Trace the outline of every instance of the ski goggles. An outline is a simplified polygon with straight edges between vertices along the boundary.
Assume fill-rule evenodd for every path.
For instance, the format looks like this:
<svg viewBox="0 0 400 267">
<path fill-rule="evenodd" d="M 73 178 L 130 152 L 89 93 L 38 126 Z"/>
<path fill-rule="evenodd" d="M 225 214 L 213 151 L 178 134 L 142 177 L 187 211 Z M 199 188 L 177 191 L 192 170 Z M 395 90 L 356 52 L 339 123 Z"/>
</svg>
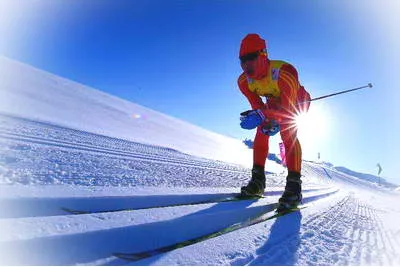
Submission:
<svg viewBox="0 0 400 267">
<path fill-rule="evenodd" d="M 244 62 L 255 60 L 258 56 L 259 55 L 265 54 L 266 56 L 266 52 L 263 50 L 262 50 L 252 53 L 247 54 L 239 57 L 241 63 L 246 63 Z"/>
</svg>

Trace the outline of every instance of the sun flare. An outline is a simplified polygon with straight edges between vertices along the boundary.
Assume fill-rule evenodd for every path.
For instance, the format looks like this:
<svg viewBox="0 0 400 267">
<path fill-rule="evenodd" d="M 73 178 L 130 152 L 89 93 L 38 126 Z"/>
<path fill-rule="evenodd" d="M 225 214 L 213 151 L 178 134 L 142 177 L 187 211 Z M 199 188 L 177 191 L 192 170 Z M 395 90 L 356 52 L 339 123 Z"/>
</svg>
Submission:
<svg viewBox="0 0 400 267">
<path fill-rule="evenodd" d="M 302 113 L 296 116 L 296 125 L 298 129 L 298 136 L 304 150 L 318 151 L 320 144 L 328 138 L 330 130 L 329 128 L 330 122 L 329 124 L 330 119 L 329 115 L 323 107 L 317 105 L 313 105 L 307 113 Z"/>
</svg>

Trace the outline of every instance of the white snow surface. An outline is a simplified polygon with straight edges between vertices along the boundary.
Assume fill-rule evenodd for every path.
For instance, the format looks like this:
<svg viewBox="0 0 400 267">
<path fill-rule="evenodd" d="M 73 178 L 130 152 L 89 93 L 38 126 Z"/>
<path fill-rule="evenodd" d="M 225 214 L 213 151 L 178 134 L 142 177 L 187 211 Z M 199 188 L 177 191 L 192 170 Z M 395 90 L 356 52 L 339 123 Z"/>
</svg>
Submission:
<svg viewBox="0 0 400 267">
<path fill-rule="evenodd" d="M 174 148 L 182 152 L 223 161 L 250 165 L 251 153 L 241 141 L 212 132 L 180 120 L 83 85 L 51 74 L 0 56 L 0 112 L 41 121 L 49 122 L 72 128 L 142 143 Z M 163 101 L 158 99 L 154 101 Z"/>
<path fill-rule="evenodd" d="M 0 58 L 0 265 L 400 265 L 400 205 L 400 192 L 388 184 L 379 185 L 329 164 L 304 161 L 302 168 L 303 206 L 301 210 L 273 219 L 275 204 L 283 191 L 286 173 L 280 165 L 271 160 L 267 161 L 267 188 L 265 197 L 257 200 L 220 201 L 237 193 L 250 178 L 251 170 L 244 163 L 251 159 L 251 150 L 245 149 L 239 141 L 219 135 L 170 117 L 8 59 Z M 225 228 L 259 217 L 269 219 L 231 231 Z M 120 253 L 131 255 L 130 260 L 122 259 Z"/>
</svg>

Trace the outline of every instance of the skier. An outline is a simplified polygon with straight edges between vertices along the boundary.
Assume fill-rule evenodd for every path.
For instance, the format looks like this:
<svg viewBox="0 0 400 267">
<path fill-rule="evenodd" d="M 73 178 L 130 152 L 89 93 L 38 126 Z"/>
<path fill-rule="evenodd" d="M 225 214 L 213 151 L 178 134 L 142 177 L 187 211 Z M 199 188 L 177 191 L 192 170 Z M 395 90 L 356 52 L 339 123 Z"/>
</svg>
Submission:
<svg viewBox="0 0 400 267">
<path fill-rule="evenodd" d="M 240 189 L 242 196 L 260 196 L 264 194 L 265 188 L 265 164 L 268 153 L 269 144 L 269 137 L 280 132 L 286 153 L 286 161 L 288 172 L 285 189 L 279 201 L 278 210 L 295 207 L 302 201 L 301 186 L 301 173 L 302 151 L 297 135 L 297 129 L 295 123 L 296 114 L 309 108 L 310 95 L 299 82 L 296 69 L 290 64 L 282 61 L 268 59 L 265 41 L 257 34 L 248 34 L 241 42 L 239 59 L 243 72 L 238 79 L 238 86 L 249 102 L 252 109 L 241 113 L 241 119 L 240 126 L 244 129 L 257 129 L 253 149 L 253 160 L 252 177 L 248 184 Z M 261 97 L 266 97 L 265 104 Z"/>
</svg>

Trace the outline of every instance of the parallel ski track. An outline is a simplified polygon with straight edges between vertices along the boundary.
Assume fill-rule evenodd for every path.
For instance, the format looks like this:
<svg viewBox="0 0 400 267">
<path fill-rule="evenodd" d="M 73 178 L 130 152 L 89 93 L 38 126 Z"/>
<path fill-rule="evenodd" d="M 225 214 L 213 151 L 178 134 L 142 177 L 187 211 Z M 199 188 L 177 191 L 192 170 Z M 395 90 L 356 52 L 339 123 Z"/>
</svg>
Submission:
<svg viewBox="0 0 400 267">
<path fill-rule="evenodd" d="M 31 136 L 57 140 L 72 141 L 75 143 L 73 144 L 79 143 L 112 148 L 116 146 L 127 148 L 134 148 L 134 150 L 140 150 L 144 152 L 148 151 L 152 154 L 159 151 L 163 153 L 174 153 L 179 152 L 174 149 L 147 144 L 138 143 L 121 139 L 85 131 L 62 126 L 46 122 L 37 121 L 3 114 L 0 113 L 0 122 L 5 134 L 6 133 L 11 133 L 9 134 L 19 133 L 25 136 Z M 183 157 L 188 156 L 187 154 L 181 153 Z"/>
<path fill-rule="evenodd" d="M 190 166 L 202 166 L 208 168 L 214 168 L 218 170 L 226 170 L 232 172 L 244 172 L 247 170 L 234 164 L 219 163 L 218 161 L 192 156 L 181 152 L 171 148 L 135 142 L 93 133 L 85 131 L 61 126 L 46 122 L 35 121 L 28 119 L 0 113 L 0 138 L 18 141 L 32 142 L 33 143 L 85 151 L 96 153 L 108 154 L 111 153 L 115 156 L 126 156 L 138 159 L 149 160 L 154 158 L 162 162 L 169 163 L 172 157 L 178 164 L 184 163 Z"/>
<path fill-rule="evenodd" d="M 0 220 L 0 223 L 14 222 L 20 227 L 24 225 L 28 226 L 27 233 L 32 236 L 25 239 L 15 238 L 8 241 L 0 242 L 0 249 L 7 257 L 0 262 L 5 265 L 69 265 L 83 263 L 102 262 L 106 259 L 111 259 L 111 263 L 124 264 L 111 254 L 120 252 L 132 255 L 153 251 L 166 252 L 162 248 L 168 247 L 174 249 L 199 242 L 239 229 L 274 218 L 266 214 L 276 208 L 277 203 L 261 204 L 247 208 L 254 200 L 246 200 L 238 202 L 214 202 L 182 203 L 172 206 L 154 206 L 130 212 L 122 211 L 112 211 L 105 213 L 74 215 L 60 215 L 59 219 L 45 213 L 37 217 Z M 157 162 L 169 165 L 175 165 L 246 174 L 246 170 L 236 166 L 195 157 L 167 148 L 137 143 L 58 126 L 47 123 L 37 122 L 0 114 L 0 123 L 12 119 L 5 129 L 0 130 L 0 139 L 20 143 L 54 147 L 58 149 L 81 151 L 87 153 L 134 159 L 141 161 Z M 188 228 L 187 238 L 181 240 L 170 240 L 162 235 L 166 231 L 179 231 L 179 225 L 189 224 L 198 220 L 212 221 L 216 224 L 206 225 L 200 229 Z M 136 217 L 153 211 L 154 217 L 149 217 L 153 222 L 136 223 Z M 303 200 L 308 203 L 316 199 L 327 197 L 336 191 L 331 191 L 313 195 Z M 158 216 L 163 210 L 166 215 L 175 207 L 177 214 L 173 213 L 174 218 L 157 221 Z M 148 239 L 139 237 L 146 244 L 137 244 L 134 239 L 143 234 L 148 235 Z M 12 257 L 15 251 L 21 252 L 25 256 L 21 258 Z M 118 221 L 110 226 L 106 221 L 114 218 Z M 129 221 L 123 221 L 124 216 L 131 216 Z"/>
<path fill-rule="evenodd" d="M 5 115 L 0 113 L 0 146 L 5 145 L 4 157 L 0 158 L 0 164 L 8 165 L 9 176 L 0 176 L 0 182 L 4 183 L 39 184 L 47 184 L 52 183 L 91 186 L 101 186 L 105 185 L 118 186 L 142 186 L 149 185 L 154 186 L 221 187 L 239 187 L 249 178 L 249 169 L 239 165 L 193 156 L 170 148 L 134 142 L 69 128 L 44 122 L 39 122 Z M 279 186 L 284 177 L 272 177 L 270 185 Z M 81 164 L 90 164 L 84 172 L 79 172 Z M 181 180 L 186 176 L 191 178 L 182 184 Z M 75 160 L 79 158 L 83 159 L 81 161 Z M 50 156 L 54 153 L 54 157 Z"/>
<path fill-rule="evenodd" d="M 181 248 L 214 238 L 228 233 L 270 220 L 307 207 L 307 204 L 318 199 L 331 195 L 337 192 L 339 190 L 319 195 L 312 196 L 304 198 L 303 203 L 305 203 L 298 208 L 284 213 L 271 214 L 277 207 L 279 203 L 272 203 L 265 206 L 265 210 L 258 214 L 243 221 L 234 224 L 211 233 L 191 239 L 179 242 L 162 247 L 140 252 L 128 253 L 113 253 L 113 255 L 120 259 L 132 262 L 138 261 L 147 258 L 155 256 L 177 249 Z"/>
<path fill-rule="evenodd" d="M 173 207 L 207 204 L 245 200 L 238 197 L 239 193 L 211 193 L 207 194 L 196 194 L 188 195 L 184 194 L 170 195 L 144 195 L 122 196 L 70 197 L 52 198 L 42 198 L 32 197 L 4 200 L 0 200 L 0 218 L 14 218 L 35 217 L 86 214 L 141 210 L 158 208 Z M 333 187 L 320 188 L 304 189 L 302 193 L 315 192 L 321 192 L 334 189 Z M 265 193 L 264 197 L 280 196 L 284 190 L 272 190 Z M 6 207 L 13 207 L 11 209 Z"/>
<path fill-rule="evenodd" d="M 175 211 L 184 212 L 188 215 L 180 215 L 173 219 L 150 222 L 149 223 L 130 225 L 125 222 L 121 221 L 122 225 L 109 228 L 106 220 L 114 220 L 123 215 L 132 217 L 132 222 L 137 221 L 133 218 L 146 211 L 131 212 L 114 212 L 113 216 L 102 214 L 91 215 L 87 214 L 83 215 L 65 216 L 66 221 L 59 225 L 60 229 L 55 233 L 25 240 L 14 240 L 0 243 L 0 248 L 5 255 L 12 255 L 15 250 L 26 256 L 22 259 L 10 257 L 3 260 L 4 264 L 33 265 L 68 265 L 80 263 L 91 263 L 95 261 L 107 259 L 118 260 L 112 253 L 126 253 L 130 254 L 143 253 L 147 255 L 148 251 L 160 251 L 158 253 L 164 253 L 163 247 L 168 247 L 168 250 L 179 248 L 184 244 L 188 245 L 203 241 L 231 231 L 227 228 L 237 230 L 265 220 L 268 212 L 272 212 L 276 207 L 278 203 L 261 203 L 248 200 L 231 203 L 221 203 L 216 206 L 200 205 L 193 214 L 190 209 L 181 210 L 181 206 Z M 181 224 L 186 224 L 186 239 L 176 240 L 172 239 L 170 234 L 165 235 L 165 232 L 178 231 Z M 338 191 L 331 190 L 320 194 L 314 194 L 304 198 L 304 205 L 318 199 L 325 198 Z M 46 224 L 47 219 L 52 222 L 51 217 L 23 218 L 26 222 L 32 221 L 32 226 Z M 204 224 L 204 228 L 200 229 L 189 226 L 195 225 L 198 220 L 215 222 L 211 224 Z M 82 227 L 78 226 L 82 221 L 88 220 L 92 215 L 91 224 Z M 79 231 L 68 234 L 70 226 L 78 227 Z M 139 244 L 135 241 L 136 237 L 143 241 Z M 265 217 L 256 223 L 255 220 L 261 216 Z M 251 202 L 257 205 L 246 208 Z M 113 265 L 120 265 L 123 263 L 115 261 Z M 231 225 L 244 224 L 238 228 Z M 97 245 L 106 242 L 108 246 Z M 93 220 L 97 220 L 100 225 L 96 225 Z M 158 207 L 154 215 L 160 212 Z M 60 222 L 60 217 L 54 219 Z M 148 237 L 143 239 L 143 235 Z M 91 226 L 95 228 L 90 230 Z"/>
<path fill-rule="evenodd" d="M 275 209 L 278 205 L 275 203 L 266 207 L 269 212 L 265 213 L 263 212 L 256 216 L 245 221 L 240 222 L 227 227 L 213 233 L 202 236 L 177 243 L 159 248 L 137 253 L 113 253 L 114 256 L 120 259 L 125 260 L 129 262 L 134 262 L 162 254 L 171 251 L 191 245 L 204 241 L 238 230 L 260 223 L 277 218 L 302 209 L 308 207 L 304 205 L 281 213 L 270 214 L 270 208 Z"/>
<path fill-rule="evenodd" d="M 283 190 L 278 190 L 276 191 L 269 191 L 261 198 L 257 197 L 241 198 L 239 194 L 220 194 L 223 195 L 228 195 L 219 197 L 218 196 L 209 198 L 209 199 L 188 201 L 173 203 L 165 203 L 158 205 L 140 206 L 136 207 L 124 208 L 117 208 L 103 209 L 100 207 L 95 207 L 98 205 L 93 205 L 92 210 L 78 210 L 66 207 L 61 207 L 61 210 L 65 211 L 66 213 L 75 215 L 84 214 L 103 213 L 123 211 L 130 211 L 150 209 L 158 208 L 173 207 L 186 206 L 193 205 L 206 204 L 226 202 L 231 202 L 245 200 L 255 200 L 271 196 L 275 196 L 283 194 Z M 318 191 L 327 191 L 333 188 L 317 188 L 315 189 L 304 189 L 302 192 L 304 193 Z M 135 197 L 131 197 L 133 203 Z M 173 198 L 173 196 L 169 196 Z M 87 200 L 90 201 L 90 199 Z M 179 197 L 179 196 L 174 196 Z"/>
<path fill-rule="evenodd" d="M 301 239 L 306 243 L 315 244 L 315 246 L 308 246 L 307 251 L 299 251 L 300 258 L 299 264 L 302 265 L 364 265 L 392 265 L 399 260 L 400 256 L 396 252 L 395 238 L 387 232 L 380 218 L 378 210 L 354 197 L 353 195 L 348 195 L 331 208 L 324 212 L 308 217 L 304 224 L 304 237 Z M 309 234 L 319 232 L 320 236 Z M 268 265 L 268 262 L 263 262 L 262 265 Z M 339 244 L 337 240 L 343 240 Z M 308 254 L 307 258 L 304 254 Z"/>
<path fill-rule="evenodd" d="M 209 170 L 214 170 L 239 173 L 243 173 L 246 171 L 242 171 L 233 169 L 228 169 L 221 167 L 213 167 L 207 162 L 197 161 L 191 160 L 187 160 L 183 158 L 175 159 L 171 157 L 167 157 L 154 154 L 146 153 L 127 152 L 125 151 L 115 149 L 101 148 L 94 146 L 82 144 L 75 144 L 77 143 L 49 139 L 32 136 L 24 135 L 13 133 L 4 133 L 4 131 L 0 131 L 0 138 L 16 141 L 35 144 L 51 146 L 58 147 L 64 149 L 68 149 L 72 150 L 83 151 L 91 153 L 97 153 L 125 158 L 138 159 L 142 161 L 156 162 L 160 163 L 201 168 Z"/>
</svg>

